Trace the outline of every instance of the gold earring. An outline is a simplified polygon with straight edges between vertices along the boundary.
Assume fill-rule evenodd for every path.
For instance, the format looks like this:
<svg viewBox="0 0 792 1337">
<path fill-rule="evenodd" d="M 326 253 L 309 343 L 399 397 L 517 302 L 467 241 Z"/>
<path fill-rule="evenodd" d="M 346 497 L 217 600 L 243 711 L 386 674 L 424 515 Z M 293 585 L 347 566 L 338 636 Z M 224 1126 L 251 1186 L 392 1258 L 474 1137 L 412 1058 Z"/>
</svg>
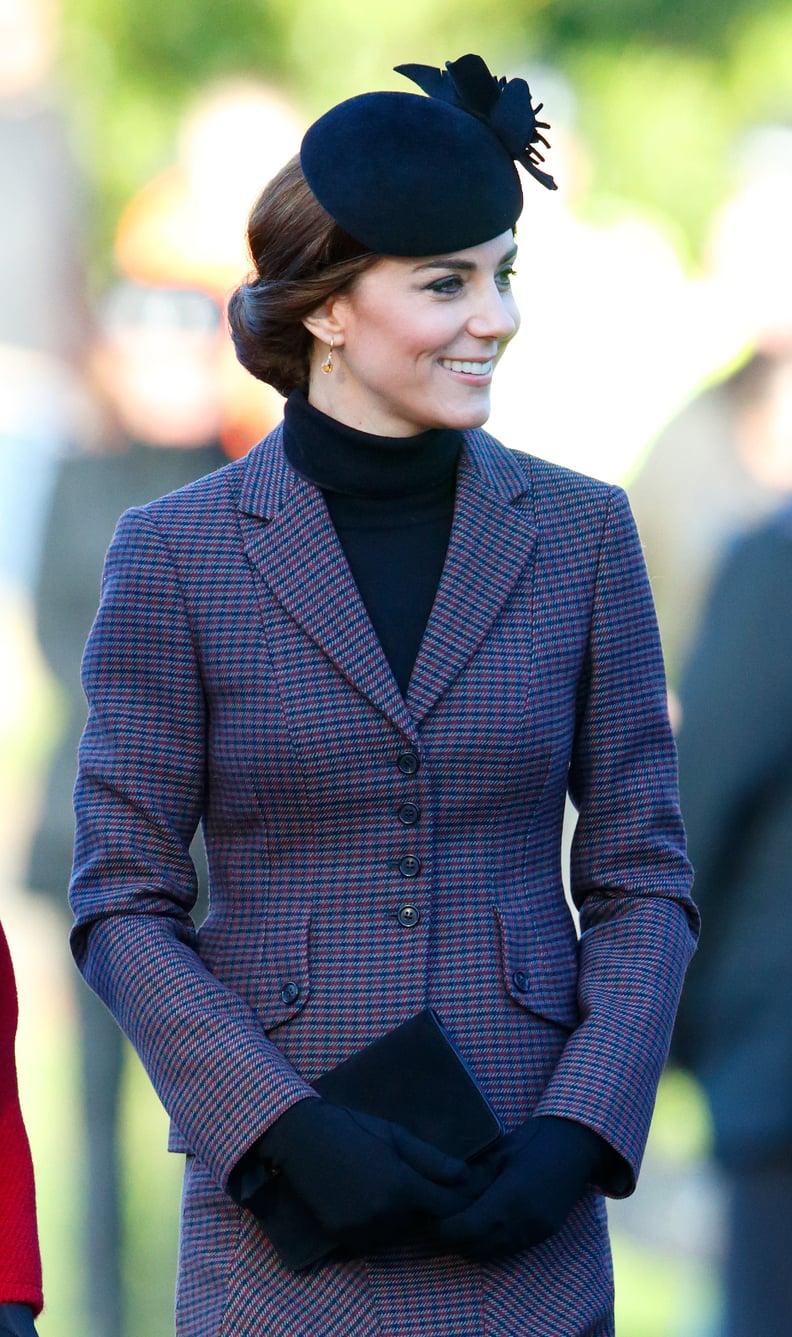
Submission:
<svg viewBox="0 0 792 1337">
<path fill-rule="evenodd" d="M 326 374 L 332 374 L 333 368 L 334 338 L 331 337 L 329 351 L 327 358 L 321 365 L 321 371 Z"/>
</svg>

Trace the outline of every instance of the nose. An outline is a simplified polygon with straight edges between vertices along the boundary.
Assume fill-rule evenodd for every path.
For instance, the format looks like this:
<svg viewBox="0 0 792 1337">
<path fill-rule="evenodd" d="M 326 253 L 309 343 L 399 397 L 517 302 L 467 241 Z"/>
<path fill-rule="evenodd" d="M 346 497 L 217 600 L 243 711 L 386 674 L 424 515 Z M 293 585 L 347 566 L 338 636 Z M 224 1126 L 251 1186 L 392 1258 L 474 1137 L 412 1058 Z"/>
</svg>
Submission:
<svg viewBox="0 0 792 1337">
<path fill-rule="evenodd" d="M 500 343 L 513 337 L 519 328 L 520 318 L 514 297 L 510 289 L 504 290 L 493 282 L 482 286 L 468 321 L 468 332 L 477 338 L 495 340 Z"/>
</svg>

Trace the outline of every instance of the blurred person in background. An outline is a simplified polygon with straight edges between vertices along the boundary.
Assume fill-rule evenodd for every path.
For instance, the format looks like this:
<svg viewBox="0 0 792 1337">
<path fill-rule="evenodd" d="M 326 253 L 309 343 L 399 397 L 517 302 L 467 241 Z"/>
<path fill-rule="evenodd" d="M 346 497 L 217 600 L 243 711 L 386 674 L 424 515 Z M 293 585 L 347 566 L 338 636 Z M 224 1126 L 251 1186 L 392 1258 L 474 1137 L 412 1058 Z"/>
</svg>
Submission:
<svg viewBox="0 0 792 1337">
<path fill-rule="evenodd" d="M 734 538 L 778 507 L 780 481 L 768 460 L 764 466 L 756 457 L 758 439 L 753 432 L 753 420 L 766 417 L 768 385 L 775 375 L 776 357 L 772 352 L 754 352 L 739 367 L 696 396 L 660 435 L 636 479 L 627 486 L 645 552 L 657 609 L 669 679 L 676 687 L 706 602 L 711 581 Z"/>
<path fill-rule="evenodd" d="M 119 220 L 114 246 L 115 261 L 121 273 L 137 282 L 195 287 L 210 293 L 224 306 L 247 260 L 240 219 L 248 214 L 261 186 L 299 147 L 300 122 L 284 95 L 255 80 L 236 78 L 209 85 L 196 96 L 184 114 L 177 138 L 176 161 L 148 181 L 126 205 Z M 225 340 L 223 361 L 224 407 L 221 438 L 229 457 L 239 456 L 281 419 L 283 401 L 274 388 L 249 376 L 237 361 L 230 338 Z"/>
<path fill-rule="evenodd" d="M 754 467 L 749 419 L 754 412 L 761 414 L 768 368 L 792 346 L 792 267 L 789 261 L 789 238 L 792 233 L 792 128 L 764 125 L 745 137 L 735 150 L 735 188 L 712 217 L 704 248 L 700 299 L 710 311 L 710 322 L 723 329 L 719 375 L 709 375 L 709 383 L 666 423 L 627 485 L 645 551 L 671 684 L 676 688 L 714 575 L 735 535 L 748 529 L 779 506 L 781 485 L 772 468 Z"/>
<path fill-rule="evenodd" d="M 2 167 L 3 198 L 0 213 L 0 587 L 27 594 L 34 580 L 40 535 L 57 457 L 67 443 L 80 410 L 81 369 L 88 329 L 82 246 L 83 191 L 59 101 L 55 73 L 58 19 L 56 0 L 0 0 L 0 163 Z"/>
<path fill-rule="evenodd" d="M 43 1306 L 41 1266 L 37 1232 L 34 1179 L 30 1150 L 20 1107 L 16 1073 L 15 1044 L 18 1016 L 18 1004 L 12 960 L 3 929 L 0 924 L 0 1337 L 35 1337 L 34 1318 Z"/>
<path fill-rule="evenodd" d="M 716 576 L 680 685 L 681 723 L 678 740 L 682 803 L 705 928 L 685 989 L 674 1040 L 675 1058 L 698 1077 L 710 1103 L 715 1155 L 728 1183 L 727 1238 L 723 1269 L 726 1337 L 780 1337 L 792 1324 L 792 1271 L 788 1265 L 792 1222 L 792 928 L 788 905 L 792 849 L 792 351 L 748 363 L 752 393 L 739 404 L 737 422 L 745 466 L 787 500 L 774 516 L 735 542 Z"/>
<path fill-rule="evenodd" d="M 559 464 L 619 483 L 663 421 L 711 367 L 715 344 L 707 315 L 660 220 L 623 202 L 613 202 L 593 220 L 585 215 L 595 174 L 571 87 L 554 72 L 540 68 L 541 82 L 553 111 L 553 149 L 559 191 L 538 202 L 532 220 L 532 240 L 545 262 L 515 276 L 515 294 L 542 317 L 524 321 L 503 370 L 489 428 L 502 441 L 519 434 L 527 449 Z M 536 392 L 525 395 L 526 366 Z"/>
<path fill-rule="evenodd" d="M 186 484 L 228 462 L 219 440 L 222 421 L 222 367 L 224 335 L 221 307 L 203 291 L 122 282 L 111 288 L 99 308 L 97 333 L 90 357 L 91 377 L 105 422 L 88 449 L 65 457 L 58 467 L 35 585 L 35 627 L 43 657 L 61 689 L 66 709 L 66 724 L 52 759 L 30 852 L 26 883 L 32 890 L 43 892 L 64 908 L 74 844 L 73 792 L 77 749 L 87 710 L 80 684 L 80 660 L 95 611 L 105 551 L 121 512 Z M 78 981 L 85 1165 L 86 1256 L 89 1310 L 96 1337 L 123 1337 L 118 1137 L 118 1108 L 125 1041 L 111 1016 Z M 204 867 L 200 847 L 193 852 L 200 868 Z"/>
<path fill-rule="evenodd" d="M 231 298 L 231 322 L 242 365 L 288 396 L 284 422 L 246 457 L 195 485 L 123 516 L 106 559 L 101 604 L 83 660 L 90 715 L 80 747 L 71 945 L 80 968 L 133 1040 L 172 1119 L 170 1148 L 186 1154 L 176 1313 L 179 1334 L 489 1333 L 611 1337 L 613 1281 L 604 1197 L 634 1188 L 684 970 L 697 938 L 657 629 L 638 538 L 622 490 L 504 447 L 485 432 L 493 369 L 520 322 L 511 283 L 522 194 L 515 159 L 542 185 L 542 129 L 524 80 L 496 80 L 472 54 L 438 69 L 401 67 L 425 93 L 371 93 L 336 106 L 309 129 L 300 152 L 265 189 L 248 223 L 254 271 Z M 509 1132 L 474 1169 L 411 1136 L 405 1128 L 318 1099 L 311 1080 L 430 1003 L 438 1008 Z M 282 1265 L 269 1238 L 272 1202 L 290 1189 L 333 1249 L 307 1272 Z M 196 935 L 190 842 L 202 822 L 211 873 L 211 911 Z M 580 811 L 572 852 L 572 889 L 582 921 L 579 941 L 561 881 L 561 830 L 567 792 Z M 526 266 L 536 265 L 527 215 Z"/>
</svg>

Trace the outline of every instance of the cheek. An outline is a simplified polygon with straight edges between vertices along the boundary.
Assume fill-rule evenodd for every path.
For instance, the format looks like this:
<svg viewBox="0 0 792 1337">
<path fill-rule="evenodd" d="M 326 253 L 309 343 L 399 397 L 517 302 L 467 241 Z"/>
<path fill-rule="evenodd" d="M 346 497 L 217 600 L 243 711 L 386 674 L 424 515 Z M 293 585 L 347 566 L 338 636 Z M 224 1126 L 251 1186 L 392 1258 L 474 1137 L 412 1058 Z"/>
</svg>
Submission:
<svg viewBox="0 0 792 1337">
<path fill-rule="evenodd" d="M 408 303 L 402 305 L 392 302 L 381 306 L 371 303 L 356 313 L 356 321 L 347 334 L 349 354 L 361 369 L 365 367 L 369 375 L 376 370 L 409 376 L 417 370 L 423 374 L 429 374 L 438 357 L 455 344 L 464 328 L 464 321 L 447 306 L 417 315 L 414 304 Z"/>
<path fill-rule="evenodd" d="M 433 319 L 424 321 L 420 329 L 415 330 L 412 345 L 416 358 L 422 360 L 430 366 L 436 363 L 438 358 L 451 353 L 459 347 L 460 338 L 464 338 L 464 323 L 450 313 L 443 312 L 435 315 Z"/>
</svg>

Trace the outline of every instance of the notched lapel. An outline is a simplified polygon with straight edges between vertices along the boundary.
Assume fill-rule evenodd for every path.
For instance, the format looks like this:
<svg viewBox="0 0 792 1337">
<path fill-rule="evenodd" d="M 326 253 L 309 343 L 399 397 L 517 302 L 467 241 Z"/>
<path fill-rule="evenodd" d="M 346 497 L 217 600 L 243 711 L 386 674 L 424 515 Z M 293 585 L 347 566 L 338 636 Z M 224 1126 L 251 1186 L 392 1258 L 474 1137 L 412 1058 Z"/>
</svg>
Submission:
<svg viewBox="0 0 792 1337">
<path fill-rule="evenodd" d="M 493 624 L 522 572 L 533 561 L 537 536 L 530 503 L 530 476 L 523 457 L 519 461 L 484 432 L 468 432 L 459 471 L 456 505 L 448 552 L 433 608 L 404 702 L 353 579 L 321 493 L 294 474 L 283 456 L 281 427 L 250 453 L 239 500 L 245 544 L 251 563 L 282 606 L 355 686 L 412 741 L 418 742 L 417 726 L 469 661 Z"/>
<path fill-rule="evenodd" d="M 284 609 L 331 660 L 355 688 L 359 690 L 407 736 L 417 742 L 415 728 L 357 588 L 320 491 L 295 475 L 283 459 L 277 434 L 256 450 L 273 447 L 269 460 L 251 459 L 253 467 L 241 490 L 240 507 L 245 547 L 254 568 Z"/>
<path fill-rule="evenodd" d="M 469 661 L 495 621 L 522 572 L 534 559 L 538 532 L 532 518 L 529 477 L 507 452 L 484 433 L 467 434 L 467 448 L 460 465 L 454 521 L 442 577 L 408 690 L 407 703 L 413 718 L 419 723 Z"/>
</svg>

